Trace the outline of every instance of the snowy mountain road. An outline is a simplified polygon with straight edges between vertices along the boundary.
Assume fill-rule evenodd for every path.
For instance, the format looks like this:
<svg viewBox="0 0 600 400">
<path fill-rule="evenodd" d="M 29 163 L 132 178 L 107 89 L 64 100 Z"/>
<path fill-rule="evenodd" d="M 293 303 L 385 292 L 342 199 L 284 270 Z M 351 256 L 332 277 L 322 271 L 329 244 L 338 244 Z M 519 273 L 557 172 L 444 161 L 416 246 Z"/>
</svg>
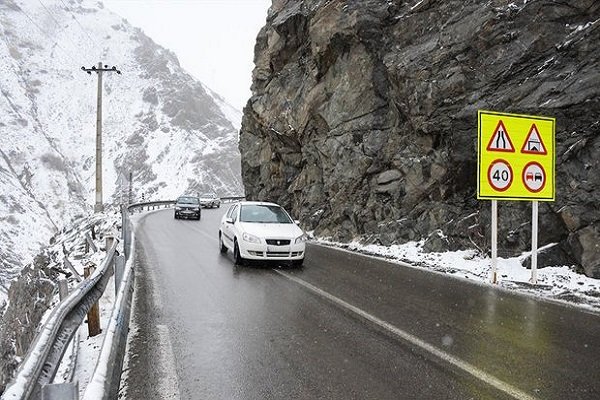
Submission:
<svg viewBox="0 0 600 400">
<path fill-rule="evenodd" d="M 220 219 L 227 208 L 204 210 L 200 221 L 174 220 L 172 209 L 149 213 L 140 220 L 136 231 L 136 290 L 122 398 L 133 399 L 514 399 L 594 399 L 600 394 L 600 367 L 596 359 L 600 351 L 600 317 L 572 308 L 413 268 L 404 267 L 373 258 L 316 245 L 308 245 L 304 268 L 298 270 L 265 265 L 235 266 L 232 254 L 220 255 L 217 234 Z"/>
</svg>

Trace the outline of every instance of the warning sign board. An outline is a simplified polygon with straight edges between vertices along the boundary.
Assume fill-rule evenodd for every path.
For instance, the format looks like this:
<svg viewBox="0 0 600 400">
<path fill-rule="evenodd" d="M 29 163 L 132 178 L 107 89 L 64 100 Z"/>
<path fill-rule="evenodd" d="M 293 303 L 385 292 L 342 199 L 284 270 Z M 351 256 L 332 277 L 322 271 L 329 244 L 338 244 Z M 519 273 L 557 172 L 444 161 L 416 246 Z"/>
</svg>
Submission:
<svg viewBox="0 0 600 400">
<path fill-rule="evenodd" d="M 535 123 L 533 123 L 521 150 L 521 153 L 546 155 L 547 151 Z"/>
<path fill-rule="evenodd" d="M 488 144 L 487 149 L 488 151 L 509 152 L 514 152 L 515 150 L 509 135 L 501 119 L 500 120 Z"/>
<path fill-rule="evenodd" d="M 478 110 L 478 199 L 515 200 L 530 200 L 553 201 L 555 197 L 555 186 L 554 182 L 555 168 L 555 118 L 546 117 L 512 114 Z"/>
</svg>

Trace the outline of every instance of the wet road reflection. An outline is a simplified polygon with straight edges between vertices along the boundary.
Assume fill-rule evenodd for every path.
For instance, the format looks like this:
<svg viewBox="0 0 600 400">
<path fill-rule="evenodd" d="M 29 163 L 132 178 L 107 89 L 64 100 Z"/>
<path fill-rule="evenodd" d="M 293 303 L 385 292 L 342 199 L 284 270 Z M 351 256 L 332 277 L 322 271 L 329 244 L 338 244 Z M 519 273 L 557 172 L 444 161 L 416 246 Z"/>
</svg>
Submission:
<svg viewBox="0 0 600 400">
<path fill-rule="evenodd" d="M 217 243 L 218 224 L 227 207 L 203 211 L 202 221 L 174 221 L 169 210 L 150 214 L 141 223 L 137 237 L 143 245 L 136 274 L 136 324 L 139 328 L 130 345 L 132 362 L 127 380 L 129 398 L 236 399 L 487 399 L 520 398 L 508 395 L 414 344 L 401 339 L 356 313 L 272 270 L 272 266 L 256 264 L 249 267 L 234 266 L 232 254 L 220 255 Z M 302 270 L 284 269 L 285 273 L 353 306 L 524 392 L 529 396 L 542 399 L 596 398 L 600 385 L 593 377 L 600 376 L 595 358 L 600 352 L 597 336 L 600 326 L 597 316 L 446 277 L 317 246 L 309 246 L 305 266 Z M 159 376 L 175 376 L 178 393 L 161 393 Z M 160 348 L 172 347 L 172 364 L 159 362 Z M 167 327 L 169 340 L 159 333 L 156 326 Z"/>
<path fill-rule="evenodd" d="M 482 285 L 418 269 L 402 268 L 366 257 L 313 246 L 311 250 L 311 263 L 321 267 L 308 269 L 293 274 L 400 328 L 532 396 L 543 399 L 600 399 L 600 382 L 593 377 L 600 376 L 600 364 L 595 361 L 600 352 L 600 317 L 573 307 L 547 302 Z"/>
</svg>

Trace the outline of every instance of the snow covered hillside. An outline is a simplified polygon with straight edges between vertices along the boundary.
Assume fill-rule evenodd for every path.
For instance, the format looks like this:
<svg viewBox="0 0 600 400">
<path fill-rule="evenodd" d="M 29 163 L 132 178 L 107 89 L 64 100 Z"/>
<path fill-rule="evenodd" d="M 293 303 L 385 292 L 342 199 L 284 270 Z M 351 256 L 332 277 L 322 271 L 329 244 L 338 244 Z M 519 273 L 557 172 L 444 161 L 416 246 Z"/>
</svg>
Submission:
<svg viewBox="0 0 600 400">
<path fill-rule="evenodd" d="M 2 299 L 2 289 L 48 240 L 77 216 L 90 212 L 94 201 L 96 108 L 97 76 L 86 74 L 80 67 L 90 68 L 101 61 L 110 67 L 115 65 L 123 74 L 105 73 L 103 77 L 103 162 L 104 204 L 119 204 L 121 188 L 118 182 L 132 174 L 134 199 L 168 199 L 184 192 L 215 191 L 222 196 L 243 194 L 237 145 L 241 114 L 182 69 L 173 53 L 157 45 L 141 31 L 107 9 L 99 1 L 77 0 L 1 0 L 0 6 L 0 304 Z"/>
</svg>

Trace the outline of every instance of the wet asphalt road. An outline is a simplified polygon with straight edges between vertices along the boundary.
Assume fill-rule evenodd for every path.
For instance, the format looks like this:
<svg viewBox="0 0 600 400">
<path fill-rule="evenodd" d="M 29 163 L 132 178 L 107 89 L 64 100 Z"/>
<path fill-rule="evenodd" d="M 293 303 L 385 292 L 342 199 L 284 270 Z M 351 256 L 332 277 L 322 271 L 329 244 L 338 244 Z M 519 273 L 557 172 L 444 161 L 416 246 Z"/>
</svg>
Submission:
<svg viewBox="0 0 600 400">
<path fill-rule="evenodd" d="M 201 221 L 173 220 L 172 210 L 159 211 L 142 218 L 137 232 L 135 312 L 129 344 L 129 364 L 122 396 L 128 399 L 532 399 L 600 399 L 600 317 L 574 308 L 517 295 L 441 275 L 310 244 L 303 269 L 298 270 L 267 265 L 235 266 L 230 251 L 224 256 L 218 252 L 217 234 L 219 221 L 226 208 L 203 210 Z"/>
</svg>

